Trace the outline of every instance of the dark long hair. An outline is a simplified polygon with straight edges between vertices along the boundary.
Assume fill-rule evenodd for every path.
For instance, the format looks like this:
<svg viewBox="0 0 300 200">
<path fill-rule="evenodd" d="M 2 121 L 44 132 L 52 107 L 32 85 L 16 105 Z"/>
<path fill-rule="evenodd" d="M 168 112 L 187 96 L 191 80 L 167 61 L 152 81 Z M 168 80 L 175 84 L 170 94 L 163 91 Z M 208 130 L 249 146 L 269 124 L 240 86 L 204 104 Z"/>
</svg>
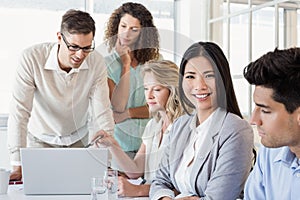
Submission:
<svg viewBox="0 0 300 200">
<path fill-rule="evenodd" d="M 226 110 L 237 115 L 241 118 L 243 118 L 239 108 L 234 90 L 231 76 L 230 71 L 229 64 L 223 52 L 220 47 L 216 44 L 211 42 L 197 42 L 190 46 L 186 51 L 183 56 L 180 66 L 179 90 L 180 95 L 180 99 L 185 110 L 188 114 L 189 107 L 194 109 L 194 106 L 188 99 L 185 95 L 182 87 L 183 77 L 185 70 L 186 65 L 189 60 L 193 58 L 202 56 L 209 60 L 213 66 L 216 78 L 217 102 L 218 107 L 224 108 Z"/>
<path fill-rule="evenodd" d="M 114 11 L 111 15 L 107 24 L 105 32 L 105 36 L 104 38 L 106 43 L 109 47 L 110 52 L 115 45 L 117 38 L 118 31 L 118 27 L 121 19 L 125 14 L 128 14 L 137 19 L 138 19 L 142 27 L 138 40 L 136 42 L 133 52 L 135 57 L 140 64 L 143 64 L 148 61 L 159 58 L 159 36 L 158 31 L 153 22 L 153 18 L 149 10 L 141 4 L 137 3 L 127 2 L 129 3 L 125 3 Z"/>
</svg>

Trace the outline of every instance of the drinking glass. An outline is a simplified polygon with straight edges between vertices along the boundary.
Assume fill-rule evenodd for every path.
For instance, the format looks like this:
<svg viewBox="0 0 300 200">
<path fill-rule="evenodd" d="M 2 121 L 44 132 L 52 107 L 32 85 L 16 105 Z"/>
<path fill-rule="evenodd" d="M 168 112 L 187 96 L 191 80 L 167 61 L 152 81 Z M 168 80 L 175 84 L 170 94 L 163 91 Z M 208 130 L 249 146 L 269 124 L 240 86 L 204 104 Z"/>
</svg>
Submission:
<svg viewBox="0 0 300 200">
<path fill-rule="evenodd" d="M 114 200 L 118 199 L 118 193 L 117 195 L 118 187 L 118 172 L 117 170 L 109 169 L 105 172 L 104 178 L 107 186 L 108 194 L 108 199 L 110 200 Z"/>
<path fill-rule="evenodd" d="M 91 191 L 92 200 L 104 200 L 108 199 L 107 194 L 107 186 L 105 181 L 103 177 L 94 177 L 91 179 L 91 183 L 92 193 Z"/>
</svg>

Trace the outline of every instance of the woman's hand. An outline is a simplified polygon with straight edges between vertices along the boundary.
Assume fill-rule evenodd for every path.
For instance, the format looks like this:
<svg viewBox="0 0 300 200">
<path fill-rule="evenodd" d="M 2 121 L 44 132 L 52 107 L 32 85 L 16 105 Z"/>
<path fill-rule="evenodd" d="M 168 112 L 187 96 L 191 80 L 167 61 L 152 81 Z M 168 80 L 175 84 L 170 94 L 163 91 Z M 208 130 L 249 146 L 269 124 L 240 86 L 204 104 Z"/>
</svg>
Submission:
<svg viewBox="0 0 300 200">
<path fill-rule="evenodd" d="M 121 59 L 123 66 L 123 67 L 127 67 L 129 68 L 131 64 L 131 59 L 130 54 L 131 50 L 128 46 L 124 45 L 122 45 L 119 38 L 118 37 L 115 45 L 115 49 L 119 55 Z"/>
<path fill-rule="evenodd" d="M 98 136 L 101 136 L 101 138 L 96 141 L 95 142 L 95 146 L 98 147 L 102 146 L 109 147 L 114 147 L 119 146 L 119 145 L 115 139 L 114 140 L 113 136 L 103 130 L 98 131 L 92 138 L 92 141 L 96 140 Z"/>
<path fill-rule="evenodd" d="M 149 196 L 149 193 L 150 185 L 135 185 L 131 183 L 125 178 L 121 176 L 119 176 L 118 179 L 118 195 L 122 196 L 123 197 L 136 197 L 145 196 Z"/>
</svg>

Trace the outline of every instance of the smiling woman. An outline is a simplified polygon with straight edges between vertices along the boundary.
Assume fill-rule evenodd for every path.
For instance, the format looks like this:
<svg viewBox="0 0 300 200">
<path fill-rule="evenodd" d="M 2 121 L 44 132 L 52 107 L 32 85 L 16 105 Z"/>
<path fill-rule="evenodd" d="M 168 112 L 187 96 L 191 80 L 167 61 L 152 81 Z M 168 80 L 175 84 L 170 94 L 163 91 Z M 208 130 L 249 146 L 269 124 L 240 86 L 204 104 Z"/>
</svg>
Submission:
<svg viewBox="0 0 300 200">
<path fill-rule="evenodd" d="M 184 54 L 182 60 L 180 67 L 179 86 L 180 101 L 188 114 L 180 117 L 173 124 L 167 144 L 154 180 L 151 185 L 150 194 L 150 198 L 155 200 L 160 199 L 169 199 L 189 197 L 217 199 L 230 200 L 236 199 L 242 195 L 243 186 L 250 171 L 251 166 L 253 142 L 253 134 L 252 129 L 247 121 L 243 120 L 237 103 L 234 91 L 228 62 L 223 52 L 219 46 L 211 42 L 198 42 L 190 46 Z M 189 109 L 195 110 L 191 113 Z"/>
<path fill-rule="evenodd" d="M 184 74 L 183 88 L 185 95 L 189 100 L 195 107 L 198 112 L 198 116 L 201 116 L 200 121 L 204 121 L 215 109 L 217 107 L 216 82 L 214 69 L 212 65 L 208 59 L 202 56 L 192 58 L 187 62 Z"/>
</svg>

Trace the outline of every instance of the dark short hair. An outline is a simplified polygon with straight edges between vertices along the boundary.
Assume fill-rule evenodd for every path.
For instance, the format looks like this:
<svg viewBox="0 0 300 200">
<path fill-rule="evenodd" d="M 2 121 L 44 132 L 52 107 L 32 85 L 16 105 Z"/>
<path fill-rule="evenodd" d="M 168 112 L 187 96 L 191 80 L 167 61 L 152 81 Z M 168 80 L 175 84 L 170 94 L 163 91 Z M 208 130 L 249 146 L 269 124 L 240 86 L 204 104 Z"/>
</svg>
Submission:
<svg viewBox="0 0 300 200">
<path fill-rule="evenodd" d="M 61 26 L 60 31 L 63 33 L 67 32 L 71 34 L 88 34 L 92 32 L 94 37 L 95 35 L 95 22 L 89 13 L 78 10 L 70 9 L 62 16 Z"/>
<path fill-rule="evenodd" d="M 283 50 L 280 50 L 276 48 L 273 52 L 269 52 L 250 64 L 244 68 L 244 76 L 249 83 L 255 85 L 261 86 L 272 89 L 273 93 L 272 98 L 277 102 L 284 104 L 286 109 L 289 113 L 293 113 L 300 105 L 300 48 L 291 48 Z"/>
<path fill-rule="evenodd" d="M 242 118 L 242 115 L 239 108 L 234 90 L 230 71 L 229 64 L 221 48 L 217 44 L 210 42 L 197 42 L 190 46 L 186 51 L 183 56 L 180 67 L 179 91 L 182 103 L 186 112 L 188 112 L 188 107 L 194 108 L 194 106 L 188 99 L 185 95 L 183 89 L 182 85 L 184 74 L 185 68 L 188 61 L 193 58 L 202 56 L 209 60 L 214 69 L 215 74 L 216 78 L 217 101 L 218 107 L 224 108 L 227 111 L 235 114 Z"/>
<path fill-rule="evenodd" d="M 148 61 L 159 58 L 159 36 L 158 31 L 156 27 L 153 22 L 153 18 L 151 13 L 146 7 L 139 3 L 128 2 L 123 4 L 112 13 L 108 21 L 107 26 L 105 31 L 105 35 L 104 39 L 108 45 L 109 52 L 115 46 L 117 38 L 118 31 L 118 27 L 122 17 L 126 14 L 128 14 L 135 18 L 139 20 L 142 28 L 138 39 L 135 45 L 135 49 L 133 51 L 135 57 L 139 63 L 143 64 Z"/>
</svg>

